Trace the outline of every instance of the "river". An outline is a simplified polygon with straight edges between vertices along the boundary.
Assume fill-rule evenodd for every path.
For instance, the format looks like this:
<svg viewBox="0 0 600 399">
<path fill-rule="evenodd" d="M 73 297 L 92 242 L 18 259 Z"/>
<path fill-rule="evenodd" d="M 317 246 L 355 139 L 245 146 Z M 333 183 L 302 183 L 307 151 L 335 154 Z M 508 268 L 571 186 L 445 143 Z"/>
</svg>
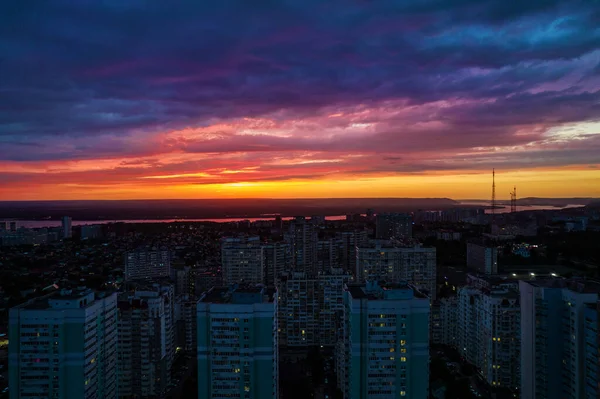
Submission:
<svg viewBox="0 0 600 399">
<path fill-rule="evenodd" d="M 274 220 L 274 215 L 269 214 L 258 218 L 223 218 L 201 219 L 154 219 L 132 220 L 87 220 L 82 221 L 76 220 L 72 222 L 72 226 L 77 226 L 97 224 L 120 223 L 162 223 L 185 222 L 214 222 L 219 223 L 238 222 L 246 220 L 252 222 L 263 220 Z M 61 220 L 17 220 L 17 226 L 27 228 L 49 228 L 61 226 Z M 517 206 L 517 211 L 546 210 L 556 210 L 576 207 L 580 207 L 583 205 L 568 205 L 565 207 L 543 206 Z M 469 202 L 459 203 L 463 206 L 471 206 L 476 207 L 489 206 L 489 202 L 476 202 Z M 496 207 L 496 213 L 506 213 L 510 212 L 510 206 L 501 205 Z M 325 216 L 326 220 L 345 220 L 347 215 L 332 215 Z M 282 217 L 282 220 L 290 220 L 294 217 Z M 491 213 L 491 209 L 486 209 L 486 213 Z"/>
</svg>

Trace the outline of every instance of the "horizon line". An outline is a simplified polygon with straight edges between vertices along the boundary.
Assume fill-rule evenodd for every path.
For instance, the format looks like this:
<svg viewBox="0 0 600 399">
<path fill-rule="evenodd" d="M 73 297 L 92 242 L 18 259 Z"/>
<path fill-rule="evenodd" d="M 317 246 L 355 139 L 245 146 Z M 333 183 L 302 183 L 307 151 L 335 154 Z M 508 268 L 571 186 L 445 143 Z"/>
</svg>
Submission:
<svg viewBox="0 0 600 399">
<path fill-rule="evenodd" d="M 113 199 L 43 199 L 37 200 L 33 199 L 21 200 L 1 199 L 0 203 L 17 202 L 63 202 L 76 201 L 83 202 L 102 201 L 106 202 L 143 201 L 228 201 L 251 200 L 283 200 L 281 201 L 295 200 L 299 201 L 304 200 L 391 200 L 396 199 L 419 200 L 446 200 L 467 202 L 468 201 L 491 202 L 491 199 L 473 198 L 430 197 L 288 197 L 284 198 L 262 197 L 239 197 L 235 198 L 135 198 Z M 600 197 L 586 196 L 560 197 L 543 197 L 530 196 L 521 198 L 516 201 L 531 199 L 566 200 L 572 199 L 591 200 L 600 200 Z M 502 199 L 501 197 L 500 201 L 510 201 L 510 198 Z"/>
</svg>

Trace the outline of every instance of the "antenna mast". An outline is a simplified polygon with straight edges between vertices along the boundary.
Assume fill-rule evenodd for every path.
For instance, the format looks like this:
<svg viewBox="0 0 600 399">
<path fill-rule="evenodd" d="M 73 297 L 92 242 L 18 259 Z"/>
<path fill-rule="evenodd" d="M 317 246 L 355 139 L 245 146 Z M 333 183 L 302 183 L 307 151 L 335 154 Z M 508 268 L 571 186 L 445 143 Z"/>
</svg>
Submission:
<svg viewBox="0 0 600 399">
<path fill-rule="evenodd" d="M 495 173 L 495 169 L 493 169 L 493 175 L 492 194 L 491 202 L 492 210 L 492 217 L 491 221 L 492 225 L 495 225 L 495 218 L 496 200 L 496 196 Z"/>
<path fill-rule="evenodd" d="M 515 213 L 517 210 L 516 205 L 517 197 L 516 186 L 514 186 L 514 188 L 512 192 L 510 193 L 511 199 L 511 213 Z"/>
</svg>

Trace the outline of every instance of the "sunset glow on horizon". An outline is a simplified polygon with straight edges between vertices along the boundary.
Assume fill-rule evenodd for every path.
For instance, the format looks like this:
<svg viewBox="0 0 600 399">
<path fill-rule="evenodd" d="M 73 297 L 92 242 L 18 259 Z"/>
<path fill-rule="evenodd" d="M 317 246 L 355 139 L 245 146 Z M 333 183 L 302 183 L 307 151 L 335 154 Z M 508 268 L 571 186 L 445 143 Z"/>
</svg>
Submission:
<svg viewBox="0 0 600 399">
<path fill-rule="evenodd" d="M 0 80 L 0 200 L 290 198 L 443 197 L 455 199 L 488 199 L 491 194 L 491 170 L 496 169 L 497 198 L 506 200 L 516 184 L 519 197 L 600 197 L 600 30 L 585 4 L 531 7 L 517 4 L 502 6 L 507 18 L 496 21 L 498 3 L 450 7 L 401 5 L 390 2 L 315 2 L 286 2 L 265 10 L 242 1 L 219 5 L 97 5 L 78 3 L 40 6 L 44 21 L 31 17 L 25 6 L 7 11 L 0 4 L 0 22 L 11 27 L 1 39 Z"/>
</svg>

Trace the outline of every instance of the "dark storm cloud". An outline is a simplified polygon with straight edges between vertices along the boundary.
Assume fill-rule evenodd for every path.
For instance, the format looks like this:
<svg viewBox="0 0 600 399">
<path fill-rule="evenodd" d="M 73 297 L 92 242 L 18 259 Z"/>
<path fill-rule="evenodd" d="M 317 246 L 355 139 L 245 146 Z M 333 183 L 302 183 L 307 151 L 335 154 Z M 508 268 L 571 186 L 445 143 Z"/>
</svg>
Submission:
<svg viewBox="0 0 600 399">
<path fill-rule="evenodd" d="M 514 130 L 528 125 L 536 134 L 538 126 L 600 119 L 598 84 L 592 81 L 600 63 L 600 15 L 597 1 L 440 1 L 430 0 L 402 2 L 388 0 L 354 1 L 192 1 L 166 2 L 136 1 L 26 1 L 0 3 L 0 159 L 20 161 L 103 158 L 159 154 L 164 149 L 157 137 L 163 131 L 210 125 L 210 120 L 265 116 L 293 119 L 316 114 L 322 109 L 401 100 L 408 106 L 467 99 L 429 114 L 417 114 L 414 118 L 443 123 L 425 134 L 410 126 L 400 129 L 385 121 L 372 136 L 347 141 L 343 136 L 323 139 L 317 130 L 312 137 L 232 136 L 217 140 L 192 140 L 179 145 L 178 150 L 193 152 L 264 151 L 418 151 L 435 144 L 442 150 L 491 145 L 519 145 L 527 141 Z M 575 75 L 577 83 L 547 90 L 543 87 Z"/>
</svg>

